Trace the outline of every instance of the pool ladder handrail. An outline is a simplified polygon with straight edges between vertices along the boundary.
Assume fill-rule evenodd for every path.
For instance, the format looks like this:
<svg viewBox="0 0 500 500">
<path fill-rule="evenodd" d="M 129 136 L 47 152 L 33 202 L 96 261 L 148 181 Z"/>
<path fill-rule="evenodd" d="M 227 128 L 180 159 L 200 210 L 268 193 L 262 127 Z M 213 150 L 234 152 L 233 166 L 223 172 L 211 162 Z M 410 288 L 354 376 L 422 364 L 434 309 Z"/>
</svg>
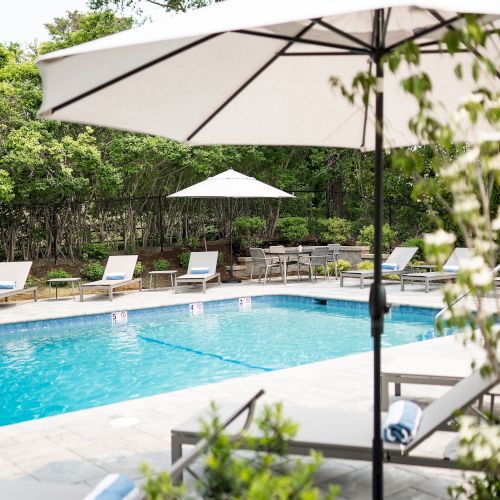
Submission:
<svg viewBox="0 0 500 500">
<path fill-rule="evenodd" d="M 470 294 L 471 289 L 467 289 L 466 291 L 461 294 L 450 304 L 446 306 L 439 311 L 435 317 L 434 322 L 434 330 L 437 331 L 437 325 L 440 317 L 444 315 L 446 311 L 450 309 L 450 308 Z M 496 275 L 500 269 L 500 264 L 498 264 L 492 271 L 492 275 Z"/>
</svg>

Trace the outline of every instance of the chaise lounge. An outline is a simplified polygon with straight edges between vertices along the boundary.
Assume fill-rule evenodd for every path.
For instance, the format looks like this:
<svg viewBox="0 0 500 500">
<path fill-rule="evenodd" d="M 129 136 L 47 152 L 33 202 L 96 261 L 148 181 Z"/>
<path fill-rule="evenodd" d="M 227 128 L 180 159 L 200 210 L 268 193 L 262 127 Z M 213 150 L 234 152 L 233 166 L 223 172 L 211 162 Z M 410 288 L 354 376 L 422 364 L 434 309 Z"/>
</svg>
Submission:
<svg viewBox="0 0 500 500">
<path fill-rule="evenodd" d="M 175 278 L 175 293 L 178 293 L 178 284 L 202 284 L 203 289 L 203 293 L 206 293 L 206 286 L 207 282 L 214 279 L 218 278 L 218 284 L 220 287 L 221 281 L 220 273 L 216 271 L 218 255 L 218 251 L 211 251 L 209 252 L 192 252 L 191 251 L 187 274 Z"/>
<path fill-rule="evenodd" d="M 393 275 L 402 275 L 408 265 L 408 264 L 417 251 L 418 247 L 398 247 L 393 250 L 391 254 L 382 265 L 382 276 Z M 373 278 L 374 274 L 374 270 L 358 270 L 356 271 L 342 271 L 340 274 L 340 286 L 343 287 L 344 278 L 355 278 L 359 279 L 361 288 L 364 288 L 364 282 L 365 278 Z"/>
<path fill-rule="evenodd" d="M 113 301 L 113 293 L 117 288 L 129 285 L 133 283 L 139 283 L 139 290 L 142 291 L 142 278 L 133 278 L 133 276 L 138 256 L 136 255 L 128 255 L 124 256 L 109 256 L 105 270 L 103 274 L 103 278 L 100 280 L 80 285 L 80 301 L 83 302 L 83 294 L 85 289 L 100 290 L 106 290 L 109 295 L 109 300 Z"/>
<path fill-rule="evenodd" d="M 32 261 L 26 261 L 24 262 L 0 262 L 0 299 L 4 298 L 7 303 L 8 297 L 10 297 L 27 293 L 33 293 L 34 302 L 36 302 L 38 298 L 38 292 L 37 287 L 24 288 L 32 265 Z"/>
<path fill-rule="evenodd" d="M 456 279 L 459 268 L 459 264 L 461 260 L 466 260 L 470 258 L 470 252 L 468 248 L 455 248 L 455 249 L 443 267 L 443 271 L 438 271 L 418 273 L 410 273 L 401 276 L 401 290 L 404 292 L 405 282 L 424 282 L 425 288 L 425 292 L 428 293 L 430 283 L 437 281 L 448 281 Z"/>
<path fill-rule="evenodd" d="M 289 455 L 308 455 L 311 450 L 316 450 L 328 458 L 333 458 L 372 461 L 372 413 L 337 409 L 319 409 L 300 407 L 289 407 L 285 405 L 282 412 L 299 426 L 297 434 L 289 443 Z M 498 383 L 498 377 L 483 378 L 478 371 L 459 382 L 440 398 L 435 400 L 423 410 L 421 421 L 415 436 L 406 447 L 395 443 L 384 443 L 384 461 L 400 464 L 448 468 L 461 468 L 454 455 L 456 440 L 452 440 L 441 457 L 416 454 L 414 450 L 436 431 L 455 430 L 451 428 L 442 429 L 446 423 L 454 418 L 456 411 L 467 408 Z M 170 473 L 175 478 L 181 478 L 184 470 L 188 468 L 207 447 L 207 442 L 200 439 L 200 417 L 207 416 L 206 412 L 193 417 L 172 429 L 171 440 L 172 467 Z M 220 422 L 231 437 L 236 437 L 245 429 L 255 430 L 253 423 L 256 401 L 264 392 L 260 391 L 245 404 L 241 406 L 226 404 L 219 406 Z M 182 445 L 196 445 L 192 452 L 182 458 Z M 383 412 L 382 422 L 387 414 Z"/>
</svg>

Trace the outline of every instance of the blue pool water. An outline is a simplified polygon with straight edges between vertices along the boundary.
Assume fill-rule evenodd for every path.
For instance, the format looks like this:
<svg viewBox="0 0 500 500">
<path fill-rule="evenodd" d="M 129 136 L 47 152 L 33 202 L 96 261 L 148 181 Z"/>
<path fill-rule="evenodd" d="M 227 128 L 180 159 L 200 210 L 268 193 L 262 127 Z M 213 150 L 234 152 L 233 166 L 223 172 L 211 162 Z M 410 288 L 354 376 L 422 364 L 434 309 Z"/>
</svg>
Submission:
<svg viewBox="0 0 500 500">
<path fill-rule="evenodd" d="M 204 315 L 190 317 L 188 305 L 129 312 L 128 325 L 112 326 L 110 314 L 14 325 L 0 325 L 0 425 L 8 424 L 160 393 L 241 376 L 305 364 L 371 350 L 370 324 L 366 304 L 331 300 L 320 304 L 312 298 L 280 297 L 253 297 L 251 311 L 240 311 L 238 301 L 232 300 L 205 303 Z M 413 342 L 432 335 L 435 310 L 403 307 L 393 309 L 391 317 L 387 318 L 383 346 L 388 347 Z"/>
</svg>

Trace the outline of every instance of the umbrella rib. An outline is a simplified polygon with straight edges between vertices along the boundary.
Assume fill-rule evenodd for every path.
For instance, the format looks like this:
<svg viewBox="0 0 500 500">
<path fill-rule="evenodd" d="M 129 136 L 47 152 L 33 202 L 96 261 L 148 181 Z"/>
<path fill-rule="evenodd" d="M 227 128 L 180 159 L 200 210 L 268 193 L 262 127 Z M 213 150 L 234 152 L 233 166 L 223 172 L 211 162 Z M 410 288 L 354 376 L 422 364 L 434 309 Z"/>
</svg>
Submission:
<svg viewBox="0 0 500 500">
<path fill-rule="evenodd" d="M 444 21 L 444 19 L 437 24 L 425 29 L 418 32 L 407 38 L 401 40 L 385 48 L 385 53 L 392 51 L 392 50 L 401 46 L 408 42 L 416 40 L 441 28 L 446 27 L 455 22 L 462 17 L 458 15 Z"/>
<path fill-rule="evenodd" d="M 74 97 L 58 105 L 54 106 L 51 110 L 51 114 L 52 114 L 91 95 L 127 78 L 143 71 L 153 66 L 192 48 L 220 35 L 222 33 L 214 33 L 195 41 L 146 63 L 97 86 Z"/>
<path fill-rule="evenodd" d="M 281 56 L 294 42 L 288 40 L 288 43 L 274 55 L 254 73 L 214 111 L 187 137 L 188 142 L 195 136 L 211 121 L 230 103 L 246 88 Z M 315 21 L 311 21 L 308 25 L 301 30 L 296 36 L 299 37 L 311 29 L 316 24 Z"/>
<path fill-rule="evenodd" d="M 287 52 L 282 54 L 281 57 L 290 56 L 362 56 L 366 57 L 365 53 L 356 52 L 338 51 L 339 52 L 333 51 L 324 52 L 318 51 L 316 52 L 312 51 L 306 51 L 302 52 Z"/>
<path fill-rule="evenodd" d="M 465 52 L 469 52 L 469 51 L 473 54 L 479 59 L 480 59 L 484 60 L 485 58 L 478 50 L 473 47 L 468 48 L 467 46 Z M 444 19 L 439 13 L 434 10 L 429 10 L 429 11 L 433 17 L 434 17 L 439 21 L 444 21 Z M 445 27 L 450 31 L 456 31 L 456 27 L 452 26 L 449 25 Z M 500 78 L 500 71 L 496 70 L 494 75 L 498 78 Z"/>
<path fill-rule="evenodd" d="M 332 32 L 337 34 L 357 44 L 358 45 L 362 46 L 371 51 L 373 51 L 374 47 L 355 36 L 345 32 L 327 22 L 320 18 L 314 20 L 320 25 Z"/>
<path fill-rule="evenodd" d="M 251 30 L 242 29 L 234 31 L 238 33 L 254 36 L 277 39 L 290 42 L 291 44 L 296 43 L 301 43 L 305 44 L 321 46 L 331 48 L 342 49 L 350 51 L 355 51 L 365 55 L 370 53 L 372 51 L 362 48 L 357 48 L 352 46 L 328 42 L 324 42 L 317 40 L 302 38 L 300 38 L 300 34 L 294 37 L 280 34 L 259 32 Z"/>
</svg>

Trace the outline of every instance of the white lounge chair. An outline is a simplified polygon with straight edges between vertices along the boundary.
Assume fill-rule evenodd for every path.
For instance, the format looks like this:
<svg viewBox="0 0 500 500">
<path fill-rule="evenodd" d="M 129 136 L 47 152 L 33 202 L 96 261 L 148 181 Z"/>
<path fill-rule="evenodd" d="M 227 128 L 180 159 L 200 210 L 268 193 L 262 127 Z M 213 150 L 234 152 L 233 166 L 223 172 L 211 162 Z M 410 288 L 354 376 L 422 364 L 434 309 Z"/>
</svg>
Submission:
<svg viewBox="0 0 500 500">
<path fill-rule="evenodd" d="M 424 282 L 425 288 L 425 292 L 428 293 L 430 283 L 436 281 L 448 281 L 456 279 L 458 272 L 460 261 L 466 260 L 470 258 L 470 250 L 467 248 L 455 248 L 455 249 L 446 262 L 443 267 L 443 271 L 437 271 L 418 273 L 412 273 L 401 275 L 401 290 L 404 291 L 405 282 Z"/>
<path fill-rule="evenodd" d="M 418 247 L 397 247 L 392 252 L 385 262 L 383 264 L 394 267 L 394 269 L 382 269 L 382 276 L 393 275 L 400 275 L 404 272 L 410 261 L 417 251 Z M 352 271 L 342 271 L 340 274 L 340 285 L 342 288 L 344 278 L 355 278 L 359 279 L 361 288 L 364 288 L 364 278 L 373 278 L 374 274 L 374 270 L 354 270 Z"/>
<path fill-rule="evenodd" d="M 109 256 L 102 279 L 97 281 L 86 283 L 80 285 L 80 301 L 83 301 L 83 293 L 85 289 L 104 290 L 108 292 L 110 302 L 113 298 L 114 289 L 135 283 L 139 283 L 139 290 L 142 291 L 142 278 L 133 278 L 133 276 L 138 256 L 136 255 L 127 255 L 123 256 Z M 117 278 L 121 275 L 123 278 Z"/>
<path fill-rule="evenodd" d="M 218 251 L 212 251 L 208 252 L 191 252 L 187 273 L 175 278 L 175 293 L 178 293 L 178 284 L 200 283 L 203 287 L 203 293 L 206 293 L 206 284 L 207 282 L 216 278 L 218 279 L 218 284 L 220 287 L 221 281 L 220 273 L 216 271 L 218 255 Z"/>
<path fill-rule="evenodd" d="M 9 297 L 32 292 L 35 303 L 38 298 L 38 292 L 37 287 L 24 288 L 32 265 L 32 261 L 25 261 L 23 262 L 0 262 L 0 282 L 3 282 L 2 288 L 0 288 L 0 299 L 4 298 L 7 303 Z"/>
<path fill-rule="evenodd" d="M 289 442 L 288 450 L 290 455 L 308 455 L 312 449 L 322 453 L 324 457 L 368 461 L 372 460 L 373 418 L 372 413 L 352 410 L 332 409 L 321 409 L 302 407 L 288 407 L 284 405 L 283 412 L 286 417 L 298 424 L 298 433 Z M 422 418 L 415 436 L 406 447 L 395 443 L 384 443 L 383 457 L 385 461 L 398 464 L 448 468 L 461 468 L 454 455 L 456 440 L 452 441 L 441 457 L 416 454 L 414 450 L 436 431 L 443 430 L 443 426 L 453 418 L 457 411 L 468 407 L 499 382 L 497 377 L 483 378 L 477 371 L 459 382 L 440 398 L 435 400 L 423 410 Z M 203 412 L 175 427 L 171 434 L 171 446 L 172 462 L 171 475 L 175 478 L 180 478 L 183 472 L 207 447 L 208 443 L 200 438 L 200 418 L 207 418 L 207 412 Z M 232 437 L 238 436 L 243 429 L 256 430 L 252 423 L 256 400 L 264 391 L 260 391 L 248 402 L 241 406 L 226 404 L 217 407 L 221 424 L 226 428 L 226 433 Z M 192 452 L 182 458 L 182 447 L 184 445 L 196 445 Z M 382 423 L 386 417 L 386 413 L 382 413 Z M 447 430 L 453 431 L 455 426 L 450 426 Z"/>
</svg>

